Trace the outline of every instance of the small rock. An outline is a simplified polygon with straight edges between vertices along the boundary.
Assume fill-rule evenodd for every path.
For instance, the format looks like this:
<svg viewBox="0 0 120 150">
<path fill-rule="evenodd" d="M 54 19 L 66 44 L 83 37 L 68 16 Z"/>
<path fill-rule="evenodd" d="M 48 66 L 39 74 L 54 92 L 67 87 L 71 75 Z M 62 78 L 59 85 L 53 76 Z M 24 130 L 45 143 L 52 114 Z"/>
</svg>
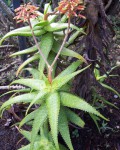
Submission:
<svg viewBox="0 0 120 150">
<path fill-rule="evenodd" d="M 118 95 L 114 95 L 114 98 L 117 99 L 118 97 Z"/>
<path fill-rule="evenodd" d="M 117 129 L 120 129 L 120 126 L 116 126 Z"/>
</svg>

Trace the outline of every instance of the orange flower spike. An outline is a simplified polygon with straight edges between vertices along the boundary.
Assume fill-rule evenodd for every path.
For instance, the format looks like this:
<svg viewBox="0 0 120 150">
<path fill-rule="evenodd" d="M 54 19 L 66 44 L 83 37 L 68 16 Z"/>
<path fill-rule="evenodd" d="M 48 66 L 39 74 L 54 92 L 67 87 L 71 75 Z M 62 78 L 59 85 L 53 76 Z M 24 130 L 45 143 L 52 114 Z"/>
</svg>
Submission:
<svg viewBox="0 0 120 150">
<path fill-rule="evenodd" d="M 17 15 L 13 18 L 17 20 L 17 23 L 22 22 L 28 22 L 28 20 L 32 18 L 33 19 L 34 19 L 39 16 L 38 15 L 36 12 L 39 8 L 35 6 L 30 4 L 30 3 L 27 4 L 21 5 L 19 8 L 15 9 L 16 14 Z"/>
<path fill-rule="evenodd" d="M 69 17 L 73 16 L 77 16 L 84 18 L 86 17 L 82 15 L 81 14 L 77 15 L 76 11 L 80 10 L 79 11 L 85 10 L 84 9 L 84 5 L 81 4 L 83 3 L 79 0 L 61 0 L 63 1 L 59 2 L 59 7 L 58 5 L 57 9 L 61 14 L 65 14 Z"/>
</svg>

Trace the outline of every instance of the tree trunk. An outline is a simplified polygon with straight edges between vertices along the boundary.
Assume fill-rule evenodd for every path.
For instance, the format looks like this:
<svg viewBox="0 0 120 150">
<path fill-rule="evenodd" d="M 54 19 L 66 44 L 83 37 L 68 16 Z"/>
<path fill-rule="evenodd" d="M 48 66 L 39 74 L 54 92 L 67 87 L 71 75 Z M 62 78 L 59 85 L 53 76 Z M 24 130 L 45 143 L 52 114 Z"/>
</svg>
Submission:
<svg viewBox="0 0 120 150">
<path fill-rule="evenodd" d="M 1 9 L 5 12 L 11 22 L 13 22 L 14 13 L 10 10 L 10 8 L 5 4 L 6 3 L 2 1 L 4 0 L 0 0 L 0 5 Z"/>
</svg>

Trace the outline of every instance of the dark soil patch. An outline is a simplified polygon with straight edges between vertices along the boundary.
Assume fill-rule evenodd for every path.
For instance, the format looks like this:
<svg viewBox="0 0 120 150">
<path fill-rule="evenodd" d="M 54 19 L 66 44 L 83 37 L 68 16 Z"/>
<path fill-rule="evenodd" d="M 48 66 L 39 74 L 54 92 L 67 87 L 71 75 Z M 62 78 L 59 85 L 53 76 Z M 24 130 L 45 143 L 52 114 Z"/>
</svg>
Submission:
<svg viewBox="0 0 120 150">
<path fill-rule="evenodd" d="M 17 123 L 16 118 L 14 118 L 12 114 L 7 111 L 6 110 L 3 114 L 2 119 L 0 119 L 0 150 L 17 150 L 21 147 L 23 146 L 21 145 L 25 145 L 29 142 L 26 139 L 25 140 L 21 134 L 20 134 L 15 126 L 16 121 Z M 6 101 L 4 100 L 9 100 L 7 99 L 11 96 L 10 95 L 8 96 L 3 96 L 5 97 L 1 98 L 1 102 Z M 1 96 L 1 92 L 0 94 Z"/>
</svg>

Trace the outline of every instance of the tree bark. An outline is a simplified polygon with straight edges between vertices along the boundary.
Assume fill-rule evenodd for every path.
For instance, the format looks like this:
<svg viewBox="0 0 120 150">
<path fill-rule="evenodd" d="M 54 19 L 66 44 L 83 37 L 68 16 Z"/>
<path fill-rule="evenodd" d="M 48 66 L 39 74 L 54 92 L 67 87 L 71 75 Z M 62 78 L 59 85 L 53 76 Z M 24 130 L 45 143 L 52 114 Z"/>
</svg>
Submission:
<svg viewBox="0 0 120 150">
<path fill-rule="evenodd" d="M 2 1 L 4 0 L 0 0 L 0 5 L 1 9 L 5 12 L 11 22 L 13 22 L 14 13 L 10 10 L 10 8 L 5 4 L 6 3 Z"/>
</svg>

